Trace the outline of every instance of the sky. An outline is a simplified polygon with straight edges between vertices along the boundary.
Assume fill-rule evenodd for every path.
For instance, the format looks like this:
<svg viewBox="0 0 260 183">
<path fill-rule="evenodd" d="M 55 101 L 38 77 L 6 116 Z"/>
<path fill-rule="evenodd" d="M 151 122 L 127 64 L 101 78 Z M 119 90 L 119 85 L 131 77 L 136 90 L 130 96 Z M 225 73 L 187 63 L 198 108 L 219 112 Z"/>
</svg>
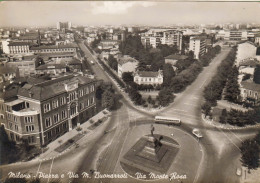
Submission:
<svg viewBox="0 0 260 183">
<path fill-rule="evenodd" d="M 181 23 L 186 24 L 197 24 L 220 23 L 225 23 L 229 22 L 236 23 L 260 23 L 260 2 L 173 2 L 143 1 L 99 1 L 97 2 L 91 1 L 22 1 L 5 1 L 0 3 L 0 27 L 13 26 L 55 26 L 57 21 L 68 21 L 72 22 L 72 25 L 81 25 L 85 26 L 92 25 L 109 25 L 132 24 L 159 25 L 169 25 Z"/>
</svg>

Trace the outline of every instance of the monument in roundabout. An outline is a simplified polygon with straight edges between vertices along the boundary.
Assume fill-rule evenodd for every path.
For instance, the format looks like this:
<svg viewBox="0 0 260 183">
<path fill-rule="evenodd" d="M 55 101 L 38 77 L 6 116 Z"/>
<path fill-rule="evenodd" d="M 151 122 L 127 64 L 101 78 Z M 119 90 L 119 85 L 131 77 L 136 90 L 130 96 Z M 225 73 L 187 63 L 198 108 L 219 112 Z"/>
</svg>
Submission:
<svg viewBox="0 0 260 183">
<path fill-rule="evenodd" d="M 147 175 L 146 177 L 148 178 L 150 173 L 159 174 L 167 174 L 167 172 L 179 150 L 179 144 L 173 139 L 169 137 L 158 134 L 154 134 L 155 127 L 151 124 L 151 134 L 141 137 L 128 151 L 121 159 L 120 163 L 123 170 L 131 176 L 136 178 L 136 173 L 141 173 Z"/>
</svg>

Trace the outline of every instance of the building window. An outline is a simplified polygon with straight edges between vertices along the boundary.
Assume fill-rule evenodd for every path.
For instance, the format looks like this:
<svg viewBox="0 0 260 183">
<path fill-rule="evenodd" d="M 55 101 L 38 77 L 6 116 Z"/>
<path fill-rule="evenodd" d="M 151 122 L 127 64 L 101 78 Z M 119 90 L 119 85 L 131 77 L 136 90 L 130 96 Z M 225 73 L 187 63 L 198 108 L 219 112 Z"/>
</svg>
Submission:
<svg viewBox="0 0 260 183">
<path fill-rule="evenodd" d="M 15 125 L 15 130 L 18 131 L 18 125 Z"/>
<path fill-rule="evenodd" d="M 16 137 L 16 141 L 20 141 L 21 140 L 19 136 L 18 135 L 14 136 Z"/>
<path fill-rule="evenodd" d="M 95 103 L 94 102 L 94 97 L 91 97 L 91 104 Z"/>
<path fill-rule="evenodd" d="M 45 126 L 47 127 L 51 126 L 51 118 L 49 117 L 48 116 L 45 120 Z"/>
<path fill-rule="evenodd" d="M 35 131 L 34 130 L 34 125 L 26 125 L 28 126 L 24 126 L 26 127 L 26 131 L 29 132 Z"/>
<path fill-rule="evenodd" d="M 86 103 L 86 106 L 89 106 L 89 98 Z"/>
<path fill-rule="evenodd" d="M 47 133 L 47 138 L 50 139 L 52 135 L 52 133 L 53 132 L 49 131 Z"/>
<path fill-rule="evenodd" d="M 61 97 L 60 100 L 60 105 L 62 105 L 66 103 L 66 101 L 65 97 Z"/>
<path fill-rule="evenodd" d="M 67 123 L 66 121 L 63 125 L 63 129 L 67 129 Z"/>
<path fill-rule="evenodd" d="M 58 114 L 54 114 L 53 117 L 54 123 L 57 123 L 59 120 L 59 114 L 57 113 Z"/>
<path fill-rule="evenodd" d="M 11 119 L 12 115 L 8 113 L 7 116 L 8 119 Z"/>
<path fill-rule="evenodd" d="M 70 101 L 77 99 L 76 98 L 76 92 L 72 92 L 74 93 L 70 93 L 69 96 Z"/>
<path fill-rule="evenodd" d="M 84 107 L 84 103 L 80 103 L 79 106 L 79 110 L 82 110 Z"/>
<path fill-rule="evenodd" d="M 83 95 L 83 89 L 79 90 L 79 97 L 82 97 Z"/>
<path fill-rule="evenodd" d="M 58 100 L 54 100 L 53 102 L 52 100 L 52 105 L 53 109 L 58 107 Z"/>
<path fill-rule="evenodd" d="M 50 104 L 48 103 L 46 104 L 44 104 L 44 113 L 45 113 L 51 110 Z"/>
<path fill-rule="evenodd" d="M 57 135 L 60 131 L 60 127 L 58 127 L 60 126 L 56 127 L 55 131 L 56 129 L 56 133 Z"/>
<path fill-rule="evenodd" d="M 35 143 L 35 137 L 33 136 L 29 136 L 28 139 L 28 143 Z"/>
<path fill-rule="evenodd" d="M 29 123 L 33 122 L 33 117 L 31 116 L 27 116 L 23 118 L 25 118 L 25 123 Z"/>
<path fill-rule="evenodd" d="M 61 112 L 61 119 L 67 118 L 66 117 L 66 111 L 64 110 L 62 111 Z"/>
<path fill-rule="evenodd" d="M 17 122 L 17 118 L 18 117 L 14 116 L 14 122 Z"/>
<path fill-rule="evenodd" d="M 89 93 L 89 88 L 87 87 L 84 88 L 84 93 L 87 94 Z"/>
<path fill-rule="evenodd" d="M 70 108 L 70 115 L 72 115 L 76 114 L 77 110 L 76 109 L 76 104 L 72 104 L 72 106 Z"/>
<path fill-rule="evenodd" d="M 13 130 L 12 129 L 13 125 L 10 121 L 9 123 L 9 129 Z"/>
</svg>

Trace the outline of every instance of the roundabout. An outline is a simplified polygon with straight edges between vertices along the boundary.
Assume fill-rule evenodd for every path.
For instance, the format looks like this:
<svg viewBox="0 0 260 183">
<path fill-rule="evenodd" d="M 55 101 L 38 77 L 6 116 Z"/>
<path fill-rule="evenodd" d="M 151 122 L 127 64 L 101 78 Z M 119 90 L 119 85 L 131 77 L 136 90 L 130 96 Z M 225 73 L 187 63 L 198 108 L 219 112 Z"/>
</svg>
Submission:
<svg viewBox="0 0 260 183">
<path fill-rule="evenodd" d="M 176 181 L 192 182 L 196 179 L 199 168 L 203 160 L 203 151 L 201 146 L 197 140 L 191 135 L 178 127 L 170 127 L 160 124 L 153 124 L 155 134 L 151 133 L 151 123 L 138 123 L 137 121 L 136 125 L 131 127 L 127 135 L 127 138 L 119 158 L 119 162 L 115 170 L 116 173 L 126 173 L 133 181 L 129 180 L 126 182 L 139 181 L 144 181 L 169 182 L 169 180 Z"/>
</svg>

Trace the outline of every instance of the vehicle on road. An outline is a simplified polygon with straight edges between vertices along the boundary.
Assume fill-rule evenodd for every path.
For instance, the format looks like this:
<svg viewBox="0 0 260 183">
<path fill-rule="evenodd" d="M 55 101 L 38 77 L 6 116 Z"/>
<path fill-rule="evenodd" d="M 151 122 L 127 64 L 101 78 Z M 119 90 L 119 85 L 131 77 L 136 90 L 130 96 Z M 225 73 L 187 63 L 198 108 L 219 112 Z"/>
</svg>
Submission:
<svg viewBox="0 0 260 183">
<path fill-rule="evenodd" d="M 90 62 L 93 66 L 95 64 L 94 61 L 91 60 Z"/>
<path fill-rule="evenodd" d="M 194 135 L 198 138 L 202 138 L 203 136 L 199 130 L 199 129 L 194 128 L 192 131 L 193 135 Z"/>
<path fill-rule="evenodd" d="M 181 120 L 177 118 L 164 116 L 155 116 L 155 123 L 158 123 L 170 125 L 181 125 Z"/>
</svg>

